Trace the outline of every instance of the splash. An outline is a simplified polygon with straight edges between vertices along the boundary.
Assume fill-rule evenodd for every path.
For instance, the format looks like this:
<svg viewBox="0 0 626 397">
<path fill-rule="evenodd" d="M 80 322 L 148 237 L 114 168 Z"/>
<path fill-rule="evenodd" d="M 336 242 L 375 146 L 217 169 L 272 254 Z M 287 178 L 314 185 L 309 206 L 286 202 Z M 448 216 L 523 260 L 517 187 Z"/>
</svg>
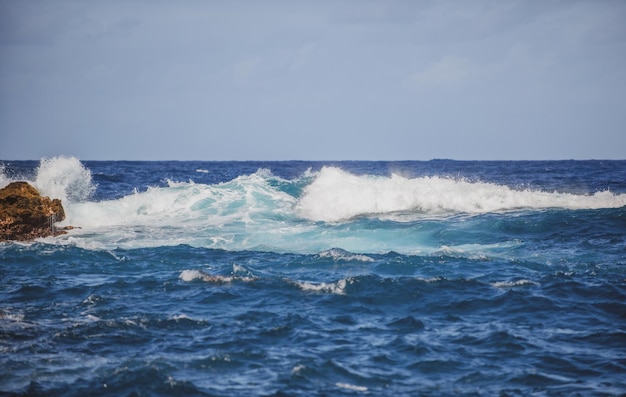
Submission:
<svg viewBox="0 0 626 397">
<path fill-rule="evenodd" d="M 57 156 L 59 157 L 45 158 L 41 159 L 39 165 L 35 171 L 34 177 L 14 176 L 7 175 L 5 166 L 0 164 L 0 188 L 7 186 L 10 183 L 16 181 L 27 181 L 37 189 L 41 195 L 49 197 L 53 199 L 61 199 L 64 205 L 70 202 L 80 202 L 88 200 L 96 188 L 92 181 L 92 175 L 90 170 L 88 169 L 75 157 Z"/>
<path fill-rule="evenodd" d="M 83 166 L 79 159 L 72 157 L 58 156 L 60 157 L 46 158 L 40 160 L 40 164 L 36 171 L 36 176 L 33 184 L 39 191 L 43 195 L 60 199 L 65 203 L 70 202 L 79 202 L 87 200 L 95 190 L 90 170 Z"/>
<path fill-rule="evenodd" d="M 598 192 L 592 195 L 579 195 L 564 193 L 529 190 L 516 190 L 509 187 L 491 183 L 473 182 L 437 177 L 408 178 L 395 174 L 388 177 L 367 175 L 357 176 L 335 167 L 323 167 L 313 182 L 305 188 L 297 207 L 299 214 L 303 217 L 313 221 L 338 222 L 369 215 L 382 215 L 406 212 L 426 214 L 446 214 L 459 213 L 476 214 L 531 209 L 559 208 L 570 209 L 583 209 L 616 208 L 626 205 L 626 194 L 617 195 L 608 191 Z"/>
<path fill-rule="evenodd" d="M 0 164 L 0 188 L 3 188 L 7 186 L 11 181 L 11 180 L 6 174 L 6 169 L 4 165 L 5 164 Z"/>
</svg>

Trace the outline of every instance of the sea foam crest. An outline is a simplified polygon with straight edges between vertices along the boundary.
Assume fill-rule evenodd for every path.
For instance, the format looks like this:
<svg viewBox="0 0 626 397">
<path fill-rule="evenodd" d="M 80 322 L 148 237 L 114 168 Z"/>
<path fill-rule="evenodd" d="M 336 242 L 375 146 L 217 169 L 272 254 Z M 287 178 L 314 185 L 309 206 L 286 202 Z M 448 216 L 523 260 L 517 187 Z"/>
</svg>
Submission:
<svg viewBox="0 0 626 397">
<path fill-rule="evenodd" d="M 368 388 L 364 386 L 355 385 L 347 383 L 341 382 L 337 382 L 336 385 L 339 388 L 345 389 L 357 392 L 367 392 Z"/>
<path fill-rule="evenodd" d="M 495 282 L 491 283 L 492 286 L 496 288 L 510 288 L 518 286 L 533 285 L 537 285 L 535 286 L 541 285 L 538 283 L 530 280 L 524 279 L 519 279 L 521 280 L 511 281 L 505 281 Z"/>
<path fill-rule="evenodd" d="M 283 190 L 292 186 L 289 182 L 274 176 L 267 170 L 261 169 L 252 174 L 239 176 L 231 181 L 214 184 L 168 181 L 168 187 L 151 187 L 114 200 L 79 202 L 66 206 L 66 218 L 60 226 L 69 225 L 81 227 L 64 238 L 69 243 L 90 249 L 133 248 L 185 244 L 222 249 L 234 249 L 277 250 L 296 246 L 310 253 L 318 252 L 326 247 L 311 239 L 305 234 L 314 226 L 301 223 L 294 210 L 298 198 Z"/>
<path fill-rule="evenodd" d="M 341 295 L 345 295 L 347 285 L 353 283 L 353 279 L 349 278 L 350 279 L 341 279 L 335 282 L 325 283 L 327 282 L 314 283 L 299 281 L 294 282 L 298 287 L 304 291 L 320 292 L 336 294 Z"/>
<path fill-rule="evenodd" d="M 211 275 L 202 271 L 198 270 L 191 270 L 187 269 L 182 271 L 179 277 L 182 281 L 189 282 L 196 280 L 199 280 L 207 282 L 220 283 L 228 283 L 233 281 L 234 277 L 223 276 L 217 275 Z"/>
<path fill-rule="evenodd" d="M 182 281 L 189 282 L 197 279 L 202 280 L 206 275 L 205 273 L 198 270 L 193 270 L 185 269 L 187 270 L 183 270 L 180 274 L 179 277 Z"/>
<path fill-rule="evenodd" d="M 261 171 L 251 175 L 241 176 L 231 181 L 213 185 L 197 184 L 192 181 L 186 182 L 168 181 L 168 187 L 150 187 L 146 191 L 134 193 L 115 200 L 82 203 L 78 205 L 71 206 L 67 212 L 68 219 L 65 223 L 80 225 L 84 227 L 105 227 L 127 225 L 147 225 L 155 227 L 187 227 L 221 226 L 239 222 L 247 224 L 262 221 L 264 216 L 280 216 L 290 212 L 295 204 L 295 198 L 271 187 Z"/>
<path fill-rule="evenodd" d="M 598 192 L 592 195 L 580 195 L 532 190 L 516 190 L 509 187 L 491 183 L 475 182 L 438 177 L 428 177 L 408 178 L 394 174 L 389 177 L 368 175 L 358 176 L 335 167 L 323 167 L 313 182 L 305 188 L 297 207 L 299 214 L 304 218 L 315 221 L 336 222 L 366 215 L 379 214 L 389 214 L 397 212 L 446 213 L 466 213 L 473 214 L 524 209 L 562 208 L 577 209 L 616 208 L 626 205 L 626 194 L 617 195 L 608 191 Z"/>
<path fill-rule="evenodd" d="M 348 251 L 338 248 L 331 248 L 331 249 L 323 251 L 317 254 L 317 257 L 322 258 L 327 258 L 331 259 L 335 261 L 354 261 L 369 262 L 373 262 L 374 260 L 373 258 L 366 255 L 352 253 Z"/>
</svg>

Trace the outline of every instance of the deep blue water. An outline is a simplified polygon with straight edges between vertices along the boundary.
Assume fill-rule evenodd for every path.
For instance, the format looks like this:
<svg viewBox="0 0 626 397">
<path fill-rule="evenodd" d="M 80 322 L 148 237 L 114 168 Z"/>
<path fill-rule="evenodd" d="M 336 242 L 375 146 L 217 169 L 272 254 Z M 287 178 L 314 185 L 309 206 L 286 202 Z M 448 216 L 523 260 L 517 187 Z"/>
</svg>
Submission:
<svg viewBox="0 0 626 397">
<path fill-rule="evenodd" d="M 31 162 L 0 161 L 0 186 L 14 180 L 30 180 L 43 194 L 62 199 L 68 216 L 61 225 L 79 226 L 65 235 L 29 243 L 0 243 L 0 395 L 109 396 L 281 396 L 390 395 L 617 396 L 626 394 L 626 161 L 465 162 L 444 160 L 420 162 L 96 162 L 61 157 Z"/>
</svg>

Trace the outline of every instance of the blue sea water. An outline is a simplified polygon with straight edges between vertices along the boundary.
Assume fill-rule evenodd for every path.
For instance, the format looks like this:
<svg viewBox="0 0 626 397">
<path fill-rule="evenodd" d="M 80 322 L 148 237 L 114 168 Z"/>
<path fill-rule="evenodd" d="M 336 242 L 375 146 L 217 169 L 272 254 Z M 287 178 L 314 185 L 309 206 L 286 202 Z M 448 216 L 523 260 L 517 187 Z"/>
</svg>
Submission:
<svg viewBox="0 0 626 397">
<path fill-rule="evenodd" d="M 62 199 L 68 217 L 58 226 L 77 226 L 64 235 L 30 242 L 0 242 L 0 395 L 101 396 L 413 396 L 464 395 L 617 396 L 626 394 L 626 161 L 467 162 L 443 160 L 423 162 L 82 162 L 70 156 L 33 161 L 0 161 L 0 188 L 14 180 L 28 180 L 45 195 Z"/>
</svg>

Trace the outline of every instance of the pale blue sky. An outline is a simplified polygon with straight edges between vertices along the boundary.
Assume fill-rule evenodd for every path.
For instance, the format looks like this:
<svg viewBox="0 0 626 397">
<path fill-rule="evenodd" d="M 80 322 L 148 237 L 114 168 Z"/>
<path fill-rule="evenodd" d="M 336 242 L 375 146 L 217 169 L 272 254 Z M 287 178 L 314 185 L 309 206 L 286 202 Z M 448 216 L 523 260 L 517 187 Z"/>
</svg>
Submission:
<svg viewBox="0 0 626 397">
<path fill-rule="evenodd" d="M 0 159 L 33 159 L 68 154 L 82 159 L 177 160 L 340 160 L 361 159 L 384 160 L 448 158 L 457 159 L 625 159 L 626 151 L 626 1 L 562 1 L 347 1 L 0 1 Z"/>
</svg>

